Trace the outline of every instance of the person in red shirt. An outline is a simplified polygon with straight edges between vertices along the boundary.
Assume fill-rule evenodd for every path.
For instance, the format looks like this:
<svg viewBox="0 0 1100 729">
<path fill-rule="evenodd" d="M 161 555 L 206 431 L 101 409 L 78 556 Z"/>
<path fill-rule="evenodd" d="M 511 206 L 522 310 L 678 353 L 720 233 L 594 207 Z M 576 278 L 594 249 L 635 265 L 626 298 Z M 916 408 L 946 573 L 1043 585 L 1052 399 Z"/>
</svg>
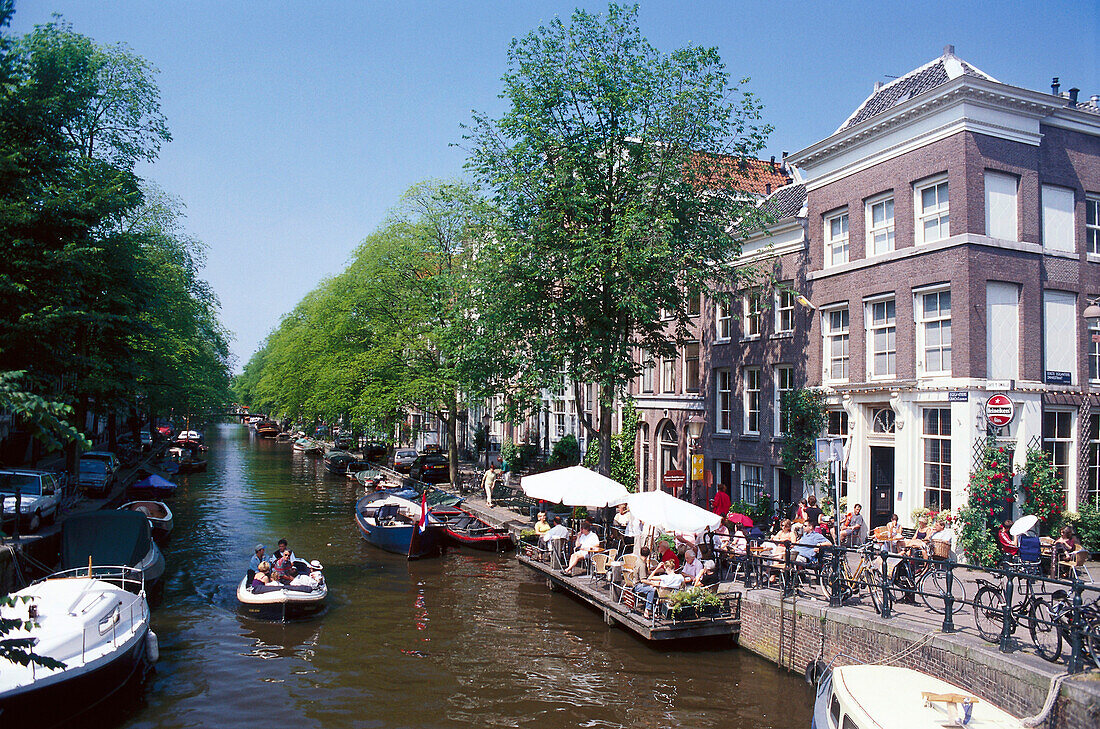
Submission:
<svg viewBox="0 0 1100 729">
<path fill-rule="evenodd" d="M 1006 557 L 1016 557 L 1018 550 L 1018 544 L 1017 539 L 1009 533 L 1013 523 L 1011 519 L 1005 519 L 997 533 L 997 541 Z"/>
</svg>

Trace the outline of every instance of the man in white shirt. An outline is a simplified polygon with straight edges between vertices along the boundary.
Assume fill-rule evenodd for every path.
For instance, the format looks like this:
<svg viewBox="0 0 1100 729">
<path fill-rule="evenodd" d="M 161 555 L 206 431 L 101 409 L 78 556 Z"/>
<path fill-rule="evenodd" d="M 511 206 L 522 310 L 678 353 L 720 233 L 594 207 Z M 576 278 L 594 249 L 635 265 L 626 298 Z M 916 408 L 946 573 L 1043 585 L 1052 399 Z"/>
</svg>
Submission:
<svg viewBox="0 0 1100 729">
<path fill-rule="evenodd" d="M 703 570 L 703 565 L 697 558 L 694 550 L 689 549 L 685 554 L 685 560 L 680 572 L 688 582 L 693 582 Z"/>
<path fill-rule="evenodd" d="M 551 542 L 554 539 L 566 539 L 570 536 L 569 529 L 563 525 L 561 517 L 559 516 L 554 518 L 554 526 L 542 536 L 542 540 L 547 543 Z"/>
<path fill-rule="evenodd" d="M 637 596 L 646 598 L 644 612 L 646 617 L 650 617 L 659 589 L 678 590 L 682 589 L 685 583 L 684 576 L 674 571 L 675 565 L 671 561 L 664 563 L 664 570 L 662 574 L 647 578 L 634 586 L 633 590 Z"/>
<path fill-rule="evenodd" d="M 592 523 L 586 519 L 582 524 L 576 538 L 574 552 L 570 557 L 569 563 L 563 573 L 567 576 L 572 576 L 572 570 L 582 561 L 589 558 L 592 553 L 601 550 L 599 537 L 592 530 Z"/>
</svg>

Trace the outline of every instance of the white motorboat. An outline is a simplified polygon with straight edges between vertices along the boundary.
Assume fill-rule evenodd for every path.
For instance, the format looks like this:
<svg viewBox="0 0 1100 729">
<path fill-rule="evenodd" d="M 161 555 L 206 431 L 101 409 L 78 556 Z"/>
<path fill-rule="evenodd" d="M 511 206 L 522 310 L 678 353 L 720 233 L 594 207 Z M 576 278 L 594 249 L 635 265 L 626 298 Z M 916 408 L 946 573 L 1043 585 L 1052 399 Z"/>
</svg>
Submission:
<svg viewBox="0 0 1100 729">
<path fill-rule="evenodd" d="M 141 500 L 128 502 L 118 507 L 119 510 L 135 511 L 145 515 L 150 525 L 154 539 L 165 540 L 174 528 L 173 515 L 168 505 L 161 501 L 149 500 Z"/>
<path fill-rule="evenodd" d="M 0 617 L 35 622 L 30 632 L 9 636 L 34 638 L 33 653 L 64 663 L 64 668 L 52 669 L 33 664 L 26 666 L 6 662 L 0 674 L 0 726 L 46 726 L 69 719 L 100 704 L 132 680 L 140 680 L 158 657 L 157 639 L 150 627 L 150 612 L 141 571 L 127 566 L 72 569 L 56 573 L 14 594 L 16 606 L 0 608 Z"/>
<path fill-rule="evenodd" d="M 151 526 L 145 515 L 136 511 L 124 510 L 99 511 L 73 515 L 66 519 L 62 528 L 62 568 L 78 569 L 88 565 L 126 565 L 141 570 L 147 587 L 152 591 L 163 575 L 166 567 L 163 555 L 152 538 Z"/>
<path fill-rule="evenodd" d="M 319 562 L 310 563 L 299 559 L 294 561 L 294 567 L 300 577 L 289 585 L 265 586 L 260 592 L 253 589 L 252 584 L 254 573 L 250 569 L 238 585 L 237 596 L 242 612 L 249 616 L 274 620 L 288 620 L 307 617 L 320 612 L 324 607 L 328 592 L 327 585 L 322 572 L 323 568 Z"/>
<path fill-rule="evenodd" d="M 966 727 L 970 729 L 1024 729 L 1020 720 L 972 693 L 945 681 L 915 670 L 901 667 L 870 665 L 848 665 L 825 670 L 819 679 L 812 723 L 813 729 L 937 729 L 944 727 Z"/>
</svg>

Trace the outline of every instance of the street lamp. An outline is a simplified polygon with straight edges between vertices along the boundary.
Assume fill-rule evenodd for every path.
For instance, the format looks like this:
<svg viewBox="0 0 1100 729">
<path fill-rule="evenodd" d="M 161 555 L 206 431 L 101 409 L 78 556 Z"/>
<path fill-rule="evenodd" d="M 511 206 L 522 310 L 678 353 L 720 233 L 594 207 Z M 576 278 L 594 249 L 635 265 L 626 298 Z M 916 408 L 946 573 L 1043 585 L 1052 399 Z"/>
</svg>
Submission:
<svg viewBox="0 0 1100 729">
<path fill-rule="evenodd" d="M 698 414 L 694 414 L 687 420 L 688 448 L 688 457 L 687 461 L 688 471 L 688 481 L 689 501 L 695 502 L 694 470 L 693 465 L 693 451 L 697 441 L 703 432 L 704 420 Z"/>
</svg>

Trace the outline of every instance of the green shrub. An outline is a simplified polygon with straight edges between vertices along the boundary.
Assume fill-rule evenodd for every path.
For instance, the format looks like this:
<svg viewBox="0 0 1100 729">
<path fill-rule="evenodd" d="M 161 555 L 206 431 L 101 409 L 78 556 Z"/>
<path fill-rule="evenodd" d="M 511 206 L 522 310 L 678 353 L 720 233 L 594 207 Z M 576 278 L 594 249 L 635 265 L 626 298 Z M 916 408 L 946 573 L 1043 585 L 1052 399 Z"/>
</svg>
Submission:
<svg viewBox="0 0 1100 729">
<path fill-rule="evenodd" d="M 1081 506 L 1077 512 L 1065 512 L 1059 528 L 1065 524 L 1072 525 L 1082 544 L 1091 552 L 1100 552 L 1100 509 L 1088 503 Z"/>
<path fill-rule="evenodd" d="M 549 461 L 549 465 L 554 467 L 571 466 L 577 465 L 580 461 L 580 449 L 579 444 L 576 438 L 573 434 L 567 434 L 554 445 Z"/>
<path fill-rule="evenodd" d="M 985 510 L 977 506 L 969 505 L 960 509 L 956 521 L 958 538 L 958 542 L 969 563 L 989 567 L 995 566 L 1000 562 L 1001 551 L 991 527 Z"/>
<path fill-rule="evenodd" d="M 675 616 L 687 609 L 694 608 L 697 614 L 702 614 L 709 610 L 718 610 L 722 606 L 718 595 L 702 587 L 691 587 L 674 593 L 668 598 L 669 612 Z"/>
<path fill-rule="evenodd" d="M 1025 499 L 1022 509 L 1024 514 L 1033 514 L 1039 518 L 1041 534 L 1049 534 L 1059 521 L 1064 504 L 1064 493 L 1061 482 L 1048 454 L 1037 448 L 1028 448 L 1026 456 L 1026 462 L 1022 471 L 1021 486 Z"/>
</svg>

